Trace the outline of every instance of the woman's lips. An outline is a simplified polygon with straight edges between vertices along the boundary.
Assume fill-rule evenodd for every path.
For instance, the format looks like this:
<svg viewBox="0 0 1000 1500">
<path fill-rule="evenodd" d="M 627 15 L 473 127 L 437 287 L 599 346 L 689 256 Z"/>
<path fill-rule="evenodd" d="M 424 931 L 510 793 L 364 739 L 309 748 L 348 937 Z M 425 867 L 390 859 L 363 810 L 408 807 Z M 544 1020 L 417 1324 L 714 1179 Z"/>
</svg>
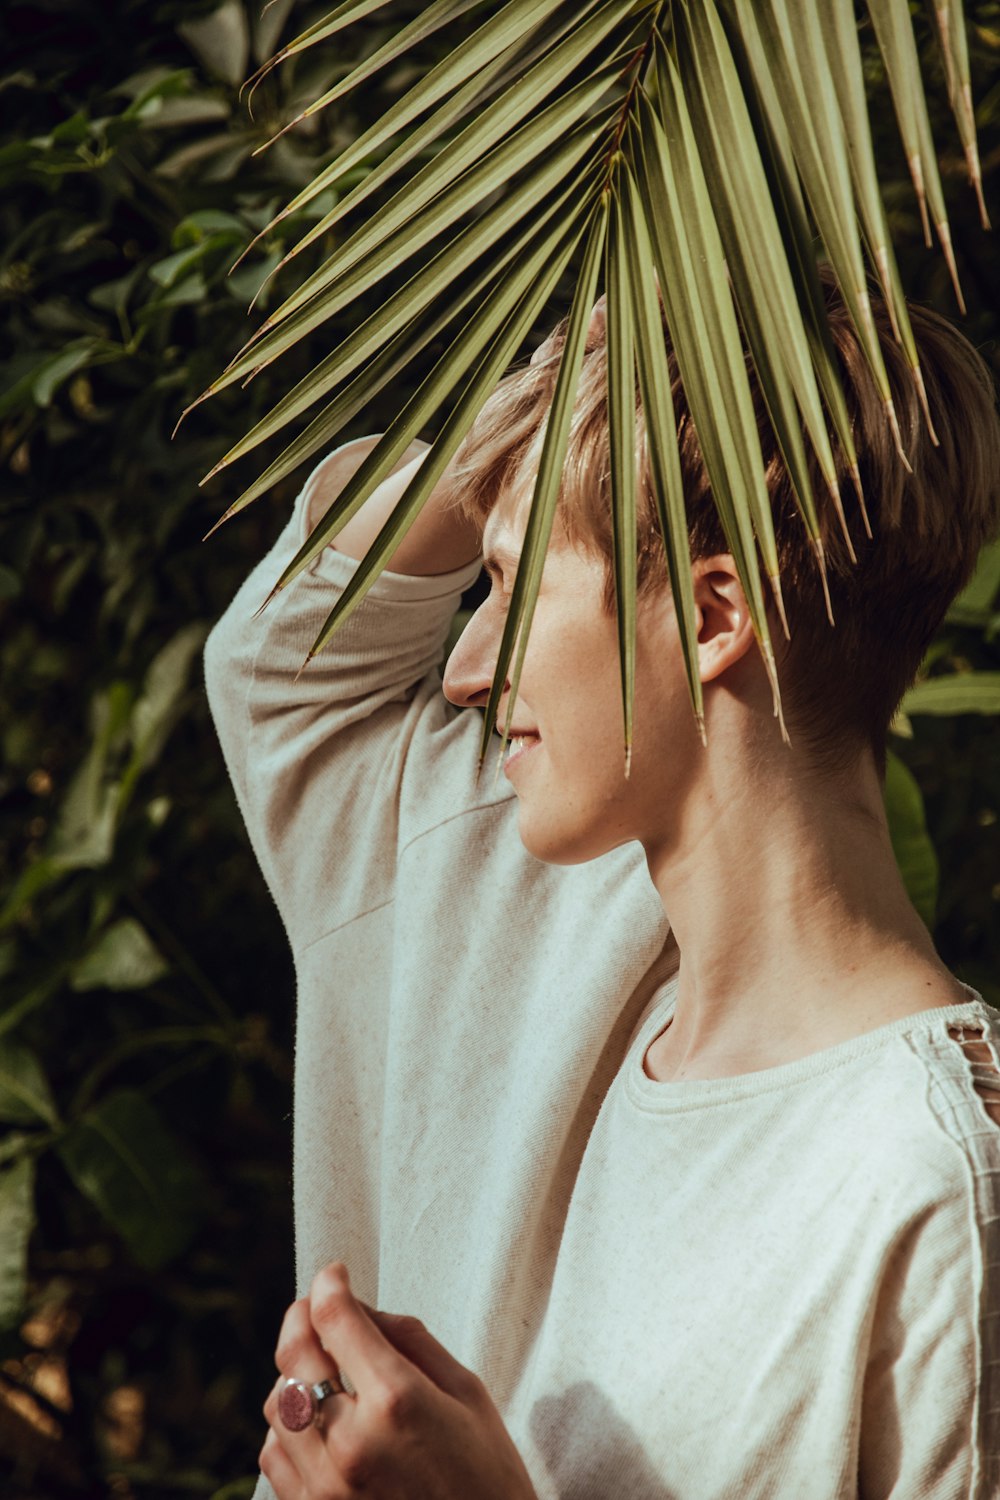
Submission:
<svg viewBox="0 0 1000 1500">
<path fill-rule="evenodd" d="M 508 749 L 504 764 L 504 770 L 506 774 L 512 765 L 519 761 L 541 742 L 540 735 L 529 733 L 518 735 L 512 735 L 508 744 Z"/>
</svg>

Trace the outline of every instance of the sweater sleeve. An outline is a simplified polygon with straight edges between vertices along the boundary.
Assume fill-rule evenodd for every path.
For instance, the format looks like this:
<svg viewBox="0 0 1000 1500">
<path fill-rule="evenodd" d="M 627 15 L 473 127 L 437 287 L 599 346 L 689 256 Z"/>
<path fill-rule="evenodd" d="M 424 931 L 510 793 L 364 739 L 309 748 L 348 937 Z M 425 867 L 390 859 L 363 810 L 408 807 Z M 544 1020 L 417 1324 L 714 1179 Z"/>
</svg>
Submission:
<svg viewBox="0 0 1000 1500">
<path fill-rule="evenodd" d="M 1000 1299 L 997 1218 L 985 1219 L 976 1201 L 983 1181 L 969 1183 L 969 1192 L 952 1192 L 920 1216 L 901 1240 L 887 1266 L 876 1308 L 863 1402 L 859 1482 L 860 1500 L 993 1500 L 1000 1490 L 1000 1431 L 997 1306 Z M 1000 1177 L 994 1166 L 987 1187 L 994 1197 Z"/>
<path fill-rule="evenodd" d="M 295 950 L 391 899 L 395 871 L 403 775 L 419 783 L 435 766 L 436 739 L 455 732 L 459 717 L 444 701 L 436 669 L 460 595 L 478 576 L 479 561 L 453 573 L 421 578 L 384 573 L 329 645 L 302 670 L 306 657 L 328 614 L 358 565 L 330 547 L 260 612 L 270 588 L 308 535 L 308 508 L 320 479 L 334 498 L 377 439 L 365 437 L 335 450 L 310 476 L 276 545 L 251 573 L 208 638 L 205 654 L 206 684 L 212 714 L 250 840 Z M 458 778 L 465 785 L 469 755 L 462 755 Z"/>
</svg>

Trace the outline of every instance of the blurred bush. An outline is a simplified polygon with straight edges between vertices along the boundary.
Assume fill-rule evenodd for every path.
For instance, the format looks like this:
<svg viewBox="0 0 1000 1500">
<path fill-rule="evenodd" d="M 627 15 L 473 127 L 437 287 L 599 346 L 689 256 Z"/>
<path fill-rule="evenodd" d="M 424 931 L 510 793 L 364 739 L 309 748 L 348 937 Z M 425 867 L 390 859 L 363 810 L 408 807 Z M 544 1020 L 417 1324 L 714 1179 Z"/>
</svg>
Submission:
<svg viewBox="0 0 1000 1500">
<path fill-rule="evenodd" d="M 235 0 L 222 4 L 16 0 L 5 8 L 0 195 L 0 539 L 0 1488 L 5 1496 L 206 1495 L 255 1469 L 277 1326 L 292 1293 L 289 1148 L 293 985 L 284 937 L 246 844 L 200 690 L 200 648 L 208 628 L 279 527 L 295 488 L 287 487 L 203 546 L 200 538 L 241 488 L 236 479 L 200 494 L 197 481 L 275 395 L 261 383 L 196 413 L 171 444 L 176 419 L 249 334 L 246 305 L 304 222 L 288 222 L 230 277 L 227 272 L 251 239 L 359 122 L 349 111 L 295 130 L 254 161 L 250 153 L 351 63 L 336 50 L 322 75 L 290 65 L 256 92 L 252 120 L 236 89 L 288 30 L 292 0 L 276 0 L 260 18 Z M 361 102 L 376 110 L 404 81 L 392 77 Z M 298 4 L 296 29 L 325 12 Z"/>
<path fill-rule="evenodd" d="M 207 629 L 281 525 L 296 485 L 285 485 L 203 546 L 200 539 L 248 478 L 224 475 L 202 495 L 197 481 L 276 395 L 260 381 L 196 410 L 171 444 L 173 424 L 247 336 L 246 304 L 305 224 L 288 219 L 230 276 L 232 264 L 297 187 L 408 83 L 401 67 L 337 110 L 297 127 L 256 159 L 250 153 L 385 34 L 369 23 L 302 68 L 289 63 L 255 93 L 253 119 L 236 93 L 246 73 L 326 8 L 275 0 L 261 15 L 237 1 L 7 0 L 0 98 L 0 473 L 0 1485 L 10 1498 L 244 1496 L 251 1489 L 276 1330 L 291 1291 L 290 1097 L 293 985 L 284 937 L 245 841 L 200 690 L 199 651 Z M 949 963 L 1000 1002 L 1000 756 L 995 721 L 1000 553 L 994 551 L 934 648 L 927 682 L 900 721 L 888 791 L 899 858 Z M 946 161 L 972 338 L 996 353 L 995 245 L 979 232 L 954 159 Z M 888 173 L 899 178 L 895 212 L 907 285 L 948 312 L 953 304 L 937 258 L 922 248 L 887 104 L 878 119 Z M 971 4 L 988 189 L 1000 156 L 997 4 Z M 422 7 L 390 3 L 376 17 L 387 30 Z M 356 430 L 381 430 L 388 418 L 375 402 Z M 291 360 L 280 389 L 301 373 Z M 938 139 L 953 141 L 943 113 Z"/>
</svg>

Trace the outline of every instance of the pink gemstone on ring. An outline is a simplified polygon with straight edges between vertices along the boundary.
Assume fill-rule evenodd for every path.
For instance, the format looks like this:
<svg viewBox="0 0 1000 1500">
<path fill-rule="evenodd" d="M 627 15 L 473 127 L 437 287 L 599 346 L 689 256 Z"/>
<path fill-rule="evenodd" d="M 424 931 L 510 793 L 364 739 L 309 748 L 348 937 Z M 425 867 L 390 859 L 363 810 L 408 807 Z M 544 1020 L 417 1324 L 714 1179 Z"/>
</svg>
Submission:
<svg viewBox="0 0 1000 1500">
<path fill-rule="evenodd" d="M 309 1387 L 297 1380 L 289 1380 L 280 1393 L 278 1399 L 278 1415 L 284 1427 L 291 1432 L 303 1431 L 314 1422 L 318 1406 L 315 1396 Z"/>
</svg>

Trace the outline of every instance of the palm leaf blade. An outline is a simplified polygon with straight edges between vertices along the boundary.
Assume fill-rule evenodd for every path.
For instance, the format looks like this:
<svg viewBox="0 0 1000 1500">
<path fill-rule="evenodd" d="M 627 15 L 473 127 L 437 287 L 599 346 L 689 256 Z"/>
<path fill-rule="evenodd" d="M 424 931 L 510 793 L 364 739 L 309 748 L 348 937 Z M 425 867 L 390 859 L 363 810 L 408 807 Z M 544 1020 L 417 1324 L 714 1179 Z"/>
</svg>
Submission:
<svg viewBox="0 0 1000 1500">
<path fill-rule="evenodd" d="M 440 28 L 474 7 L 480 0 L 437 0 L 425 8 L 411 23 L 400 30 L 316 101 L 294 121 L 311 116 L 344 96 Z M 287 57 L 328 40 L 344 23 L 330 25 L 321 23 L 283 50 L 282 56 Z"/>
<path fill-rule="evenodd" d="M 359 566 L 314 643 L 309 656 L 317 655 L 344 619 L 356 608 L 411 524 L 471 426 L 482 405 L 539 314 L 566 268 L 580 235 L 578 216 L 555 248 L 547 241 L 534 278 L 521 277 L 520 297 L 493 338 L 473 376 L 397 506 Z M 348 514 L 342 505 L 345 496 L 337 497 L 335 531 L 341 528 L 366 497 L 362 489 L 351 501 Z M 372 463 L 372 474 L 388 473 L 393 464 L 382 460 L 378 466 Z M 378 479 L 370 478 L 365 487 L 369 493 Z M 500 296 L 509 299 L 509 285 L 500 290 Z M 394 438 L 391 451 L 403 451 Z"/>
<path fill-rule="evenodd" d="M 526 216 L 536 200 L 568 176 L 600 132 L 596 129 L 569 139 L 562 148 L 526 179 L 518 192 L 500 200 L 491 210 L 437 253 L 432 260 L 351 334 L 307 376 L 294 387 L 222 460 L 213 473 L 235 461 L 303 412 L 368 359 L 416 315 L 437 298 L 445 295 L 460 275 L 495 244 L 502 245 L 507 231 Z M 345 298 L 341 292 L 337 300 L 337 309 Z"/>
<path fill-rule="evenodd" d="M 630 774 L 633 734 L 637 602 L 636 425 L 634 324 L 628 275 L 627 226 L 620 194 L 615 193 L 607 242 L 605 273 L 610 474 L 612 493 L 612 519 L 613 561 L 622 695 L 626 777 Z"/>
<path fill-rule="evenodd" d="M 851 422 L 840 379 L 836 356 L 825 317 L 824 300 L 817 271 L 812 230 L 797 175 L 789 131 L 782 114 L 780 96 L 766 64 L 762 40 L 756 27 L 740 28 L 725 10 L 719 14 L 725 28 L 767 179 L 769 191 L 779 222 L 795 291 L 793 304 L 798 306 L 808 338 L 811 358 L 824 400 L 853 479 L 866 527 L 867 521 Z"/>
<path fill-rule="evenodd" d="M 335 438 L 338 432 L 371 401 L 373 395 L 410 364 L 427 345 L 493 282 L 505 267 L 518 258 L 552 217 L 566 208 L 571 197 L 578 199 L 587 186 L 575 180 L 561 187 L 536 213 L 529 215 L 520 231 L 504 239 L 501 255 L 481 270 L 440 308 L 423 322 L 419 316 L 403 327 L 360 371 L 227 510 L 217 525 L 231 518 Z"/>
<path fill-rule="evenodd" d="M 932 440 L 937 441 L 929 411 L 916 345 L 887 224 L 876 172 L 873 147 L 864 90 L 862 59 L 851 0 L 828 0 L 820 9 L 833 75 L 846 125 L 847 144 L 870 254 L 875 263 L 895 335 L 901 346 L 916 385 Z"/>
<path fill-rule="evenodd" d="M 946 260 L 960 308 L 964 311 L 964 301 L 958 279 L 950 231 L 926 102 L 921 82 L 919 60 L 908 8 L 897 0 L 868 0 L 869 11 L 886 70 L 901 135 L 922 210 L 925 199 Z"/>
<path fill-rule="evenodd" d="M 647 222 L 630 172 L 621 176 L 625 199 L 626 229 L 624 238 L 628 256 L 637 359 L 654 496 L 674 602 L 681 647 L 696 724 L 704 740 L 704 702 L 697 653 L 697 628 L 693 585 L 691 577 L 687 519 L 670 376 L 654 274 L 654 255 Z"/>
<path fill-rule="evenodd" d="M 717 189 L 714 202 L 736 299 L 775 430 L 789 470 L 799 507 L 811 537 L 818 543 L 820 531 L 801 429 L 805 425 L 826 486 L 839 499 L 837 473 L 815 374 L 809 332 L 800 309 L 780 227 L 732 55 L 714 5 L 708 0 L 703 5 L 685 7 L 687 24 L 682 62 L 699 87 L 691 89 L 690 102 L 699 140 L 705 143 Z"/>
<path fill-rule="evenodd" d="M 742 346 L 726 278 L 723 253 L 706 185 L 693 152 L 693 135 L 673 61 L 662 52 L 657 59 L 661 94 L 671 113 L 669 139 L 642 94 L 638 97 L 642 171 L 640 183 L 675 351 L 719 514 L 741 579 L 764 660 L 776 682 L 754 535 L 760 544 L 764 565 L 781 609 L 772 518 L 763 475 L 763 464 Z"/>
<path fill-rule="evenodd" d="M 547 267 L 552 256 L 568 258 L 579 232 L 577 227 L 582 210 L 579 206 L 568 227 L 558 222 L 537 240 L 531 252 L 523 256 L 514 273 L 496 284 L 473 318 L 468 319 L 460 335 L 435 366 L 346 485 L 337 500 L 284 571 L 274 587 L 277 592 L 299 574 L 338 533 L 383 478 L 451 392 L 482 359 L 489 340 L 499 334 L 506 320 L 510 319 L 518 302 L 528 297 L 540 276 L 548 283 Z"/>
<path fill-rule="evenodd" d="M 321 291 L 334 284 L 378 251 L 379 277 L 427 243 L 583 123 L 613 81 L 617 70 L 609 64 L 509 134 L 510 116 L 502 100 L 468 129 L 477 142 L 496 139 L 490 150 L 470 159 L 452 146 L 428 164 L 337 249 L 336 255 L 310 276 L 262 325 L 260 336 L 275 327 Z M 404 253 L 394 259 L 389 247 L 398 232 Z"/>
<path fill-rule="evenodd" d="M 896 296 L 898 281 L 891 273 L 894 257 L 879 186 L 864 88 L 863 66 L 852 0 L 825 0 L 817 9 L 831 77 L 844 126 L 849 165 L 857 202 L 871 258 L 875 265 L 897 337 L 902 341 L 902 322 L 907 320 L 905 306 Z"/>
<path fill-rule="evenodd" d="M 984 198 L 971 87 L 967 35 L 962 0 L 934 0 L 931 5 L 937 24 L 948 84 L 949 99 L 965 154 L 970 181 L 976 194 L 982 228 L 989 229 L 990 223 Z"/>
<path fill-rule="evenodd" d="M 377 11 L 385 7 L 389 0 L 345 0 L 333 11 L 310 26 L 291 42 L 281 47 L 278 53 L 263 64 L 249 81 L 251 96 L 259 83 L 285 60 L 306 50 L 311 46 L 326 40 L 351 25 L 366 19 Z"/>
<path fill-rule="evenodd" d="M 483 183 L 508 186 L 508 193 L 458 235 L 452 246 L 468 247 L 490 239 L 499 240 L 518 215 L 511 216 L 511 202 L 540 197 L 577 165 L 611 120 L 611 107 L 569 133 L 553 132 L 557 144 L 546 151 L 552 121 L 539 136 L 519 141 L 517 152 L 474 169 L 472 182 L 461 181 L 428 205 L 411 223 L 404 220 L 394 232 L 379 243 L 377 224 L 367 238 L 361 255 L 338 253 L 322 272 L 310 278 L 308 297 L 303 286 L 295 297 L 296 310 L 280 309 L 283 319 L 276 327 L 277 314 L 267 321 L 206 394 L 214 394 L 263 368 L 339 312 L 378 281 L 391 274 L 469 212 L 482 195 Z M 531 172 L 529 179 L 505 178 L 504 167 L 512 167 L 514 161 L 529 161 Z"/>
<path fill-rule="evenodd" d="M 513 657 L 508 704 L 501 736 L 501 753 L 509 735 L 526 648 L 557 505 L 572 413 L 601 260 L 608 215 L 608 199 L 604 194 L 591 222 L 583 262 L 578 278 L 552 400 L 547 419 L 536 481 L 493 680 L 485 711 L 480 761 L 485 755 Z"/>
<path fill-rule="evenodd" d="M 820 234 L 884 402 L 891 400 L 887 377 L 872 322 L 843 125 L 825 55 L 819 19 L 812 0 L 789 6 L 786 0 L 767 0 L 753 9 L 766 45 L 767 62 L 790 123 L 792 146 L 796 164 Z M 745 17 L 748 11 L 748 0 L 737 0 Z"/>
<path fill-rule="evenodd" d="M 481 29 L 462 49 L 439 64 L 288 204 L 279 219 L 298 211 L 416 117 L 445 97 L 459 79 L 468 80 L 446 104 L 407 136 L 403 144 L 314 225 L 290 254 L 296 255 L 360 205 L 404 164 L 474 106 L 482 107 L 484 96 L 494 78 L 509 70 L 512 55 L 523 40 L 526 16 L 537 26 L 539 8 L 530 0 L 515 0 Z M 497 102 L 446 148 L 449 154 L 445 182 L 456 160 L 463 171 L 483 153 L 476 140 L 477 132 L 493 144 L 510 128 L 510 119 L 519 124 L 614 26 L 629 7 L 620 0 L 609 0 L 590 23 L 575 17 L 571 36 L 563 45 L 555 47 L 514 86 L 515 99 Z M 510 12 L 517 12 L 518 25 L 501 25 Z M 596 0 L 582 7 L 582 16 L 595 8 Z M 416 178 L 408 184 L 407 191 L 415 190 Z"/>
</svg>

